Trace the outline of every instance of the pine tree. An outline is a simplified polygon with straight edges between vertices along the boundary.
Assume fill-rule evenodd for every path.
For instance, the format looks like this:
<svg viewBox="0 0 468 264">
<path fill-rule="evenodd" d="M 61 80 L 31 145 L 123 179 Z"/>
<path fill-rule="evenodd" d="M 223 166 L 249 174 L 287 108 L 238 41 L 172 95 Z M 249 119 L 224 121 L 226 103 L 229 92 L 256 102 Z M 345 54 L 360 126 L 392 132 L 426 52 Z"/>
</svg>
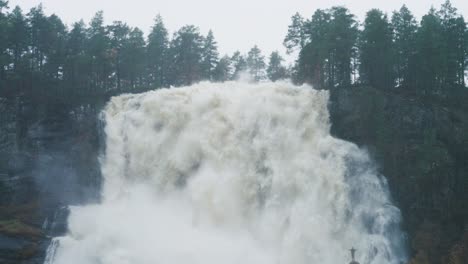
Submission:
<svg viewBox="0 0 468 264">
<path fill-rule="evenodd" d="M 122 89 L 122 80 L 123 70 L 124 64 L 122 60 L 122 52 L 127 43 L 129 37 L 130 29 L 128 25 L 120 21 L 114 21 L 113 24 L 107 27 L 107 31 L 109 34 L 110 51 L 107 54 L 109 58 L 113 68 L 113 72 L 115 77 L 115 85 L 118 91 Z"/>
<path fill-rule="evenodd" d="M 47 18 L 50 29 L 48 38 L 48 48 L 45 54 L 47 58 L 44 67 L 44 72 L 47 77 L 55 80 L 59 80 L 63 79 L 63 69 L 65 62 L 65 49 L 66 41 L 68 34 L 66 27 L 58 16 L 52 15 Z"/>
<path fill-rule="evenodd" d="M 45 60 L 44 54 L 48 48 L 48 42 L 46 38 L 49 29 L 48 26 L 47 20 L 44 14 L 42 4 L 40 4 L 36 7 L 33 7 L 27 15 L 27 19 L 30 25 L 30 30 L 31 58 L 30 65 L 32 71 L 42 71 L 42 66 Z"/>
<path fill-rule="evenodd" d="M 231 79 L 234 80 L 238 79 L 241 75 L 241 74 L 247 70 L 247 63 L 243 55 L 238 51 L 235 51 L 231 58 L 231 62 L 233 67 L 233 73 Z"/>
<path fill-rule="evenodd" d="M 464 64 L 466 49 L 465 40 L 466 28 L 466 24 L 462 16 L 459 15 L 456 8 L 452 6 L 451 2 L 447 0 L 441 7 L 440 11 L 437 13 L 442 26 L 442 36 L 444 40 L 442 49 L 444 54 L 442 64 L 442 76 L 444 84 L 448 86 L 464 85 L 464 75 L 460 73 L 464 71 Z"/>
<path fill-rule="evenodd" d="M 104 25 L 104 21 L 103 12 L 99 10 L 92 19 L 89 26 L 88 31 L 89 38 L 87 52 L 86 52 L 90 59 L 91 64 L 90 67 L 93 77 L 93 86 L 98 89 L 104 91 L 108 89 L 110 84 L 111 68 L 111 61 L 110 59 L 112 54 L 109 54 L 110 50 L 110 41 L 108 36 Z"/>
<path fill-rule="evenodd" d="M 145 67 L 145 42 L 144 38 L 143 33 L 139 28 L 133 28 L 128 35 L 128 39 L 125 43 L 122 50 L 122 55 L 123 77 L 129 81 L 129 87 L 134 88 L 138 86 L 143 86 L 143 79 Z"/>
<path fill-rule="evenodd" d="M 201 63 L 202 59 L 203 43 L 203 36 L 199 33 L 199 29 L 191 24 L 183 27 L 176 32 L 171 42 L 170 52 L 171 56 L 171 67 L 170 71 L 171 79 L 171 83 L 177 86 L 190 85 L 202 79 Z"/>
<path fill-rule="evenodd" d="M 8 39 L 8 49 L 11 55 L 12 59 L 12 70 L 15 78 L 19 78 L 25 74 L 26 70 L 27 64 L 23 57 L 28 48 L 29 41 L 28 26 L 25 16 L 24 16 L 20 7 L 16 6 L 8 16 L 9 25 L 7 37 Z"/>
<path fill-rule="evenodd" d="M 283 66 L 282 63 L 284 60 L 279 54 L 276 50 L 275 52 L 272 52 L 269 58 L 269 62 L 267 70 L 267 75 L 270 80 L 274 82 L 278 80 L 281 80 L 287 78 L 287 71 L 286 67 Z"/>
<path fill-rule="evenodd" d="M 360 52 L 361 67 L 360 69 L 361 79 L 363 82 L 380 89 L 389 88 L 394 87 L 395 83 L 394 72 L 394 56 L 392 46 L 392 31 L 390 23 L 388 22 L 387 15 L 383 14 L 380 10 L 373 9 L 367 13 L 364 25 L 364 29 L 361 35 Z"/>
<path fill-rule="evenodd" d="M 404 4 L 399 11 L 393 13 L 392 20 L 392 26 L 394 34 L 395 64 L 396 84 L 399 86 L 403 85 L 408 87 L 414 85 L 414 72 L 411 72 L 415 66 L 410 64 L 414 63 L 416 51 L 416 34 L 418 27 L 416 20 L 408 8 Z"/>
<path fill-rule="evenodd" d="M 160 88 L 169 84 L 166 76 L 168 73 L 168 50 L 169 46 L 168 33 L 164 25 L 162 17 L 159 14 L 155 19 L 154 25 L 148 37 L 147 54 L 148 85 L 152 87 Z"/>
<path fill-rule="evenodd" d="M 329 42 L 330 38 L 330 30 L 331 18 L 330 13 L 320 9 L 319 9 L 314 12 L 311 20 L 305 24 L 306 28 L 305 30 L 310 39 L 308 44 L 307 44 L 301 49 L 296 67 L 296 75 L 295 80 L 298 82 L 305 82 L 310 83 L 317 88 L 324 88 L 331 69 L 329 57 L 331 46 Z M 328 83 L 332 83 L 330 80 Z"/>
<path fill-rule="evenodd" d="M 297 80 L 308 82 L 312 83 L 315 87 L 320 88 L 342 86 L 349 86 L 351 83 L 351 76 L 354 71 L 352 67 L 352 62 L 357 53 L 356 43 L 358 34 L 357 22 L 354 15 L 350 14 L 349 10 L 343 7 L 333 7 L 328 10 L 322 10 L 318 9 L 313 15 L 311 20 L 304 23 L 305 29 L 303 30 L 309 38 L 306 44 L 300 52 L 297 67 Z"/>
<path fill-rule="evenodd" d="M 206 38 L 204 38 L 203 48 L 202 55 L 202 74 L 203 74 L 202 78 L 205 79 L 209 80 L 213 80 L 214 71 L 218 62 L 218 58 L 219 54 L 217 48 L 217 44 L 214 38 L 213 33 L 210 29 Z"/>
<path fill-rule="evenodd" d="M 465 77 L 468 76 L 466 72 L 468 64 L 468 29 L 467 24 L 463 16 L 461 16 L 456 19 L 456 23 L 455 29 L 457 38 L 456 42 L 458 45 L 456 49 L 457 51 L 456 58 L 457 56 L 457 79 L 456 83 L 462 87 L 466 87 L 466 81 Z"/>
<path fill-rule="evenodd" d="M 306 28 L 306 22 L 302 16 L 298 12 L 292 16 L 291 20 L 291 24 L 289 25 L 287 34 L 283 42 L 284 45 L 287 49 L 288 53 L 290 53 L 296 48 L 303 49 L 307 43 L 308 39 Z"/>
<path fill-rule="evenodd" d="M 328 59 L 328 73 L 329 87 L 342 86 L 349 86 L 351 83 L 351 61 L 356 52 L 356 44 L 358 33 L 357 23 L 355 19 L 354 15 L 350 14 L 349 10 L 343 7 L 334 7 L 329 11 L 331 19 L 326 36 L 329 48 Z"/>
<path fill-rule="evenodd" d="M 87 53 L 87 46 L 88 42 L 87 33 L 87 29 L 84 22 L 80 21 L 81 22 L 74 23 L 68 37 L 65 48 L 65 58 L 64 75 L 65 85 L 68 89 L 69 94 L 74 94 L 79 96 L 86 92 L 87 89 L 91 88 L 92 69 L 90 67 L 92 58 Z"/>
<path fill-rule="evenodd" d="M 8 48 L 8 25 L 9 27 L 8 21 L 7 14 L 3 12 L 8 9 L 8 1 L 0 0 L 0 89 L 3 90 L 3 88 L 6 84 L 6 73 L 5 71 L 8 65 L 10 60 L 7 48 Z"/>
<path fill-rule="evenodd" d="M 248 55 L 246 61 L 247 66 L 249 73 L 252 77 L 254 81 L 259 81 L 265 78 L 265 59 L 257 45 L 255 45 L 248 53 Z"/>
<path fill-rule="evenodd" d="M 213 80 L 217 82 L 222 82 L 227 81 L 231 79 L 231 60 L 229 56 L 223 56 L 217 63 L 213 73 Z"/>
<path fill-rule="evenodd" d="M 419 90 L 426 94 L 433 93 L 439 93 L 442 87 L 444 80 L 443 74 L 445 66 L 444 65 L 444 50 L 442 32 L 442 25 L 440 20 L 436 13 L 435 9 L 432 8 L 421 20 L 421 25 L 417 33 L 417 59 L 418 63 L 417 72 L 417 81 L 416 83 Z"/>
</svg>

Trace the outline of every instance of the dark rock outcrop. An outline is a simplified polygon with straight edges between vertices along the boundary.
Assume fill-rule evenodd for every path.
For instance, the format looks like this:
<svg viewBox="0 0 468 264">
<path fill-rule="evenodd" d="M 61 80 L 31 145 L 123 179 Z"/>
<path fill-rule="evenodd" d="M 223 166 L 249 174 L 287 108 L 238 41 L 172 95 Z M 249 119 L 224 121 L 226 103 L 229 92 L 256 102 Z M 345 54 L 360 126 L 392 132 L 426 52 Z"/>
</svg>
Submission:
<svg viewBox="0 0 468 264">
<path fill-rule="evenodd" d="M 97 199 L 100 178 L 98 162 L 99 141 L 98 126 L 99 122 L 95 108 L 90 106 L 68 107 L 57 105 L 38 105 L 11 98 L 7 99 L 0 99 L 0 257 L 0 263 L 43 263 L 45 252 L 50 241 L 50 237 L 64 232 L 66 228 L 66 213 L 65 206 Z"/>
<path fill-rule="evenodd" d="M 407 232 L 412 255 L 423 256 L 425 260 L 421 262 L 414 261 L 411 263 L 449 263 L 450 256 L 468 233 L 468 109 L 466 103 L 468 99 L 468 91 L 460 91 L 459 96 L 465 96 L 465 105 L 456 103 L 462 98 L 450 99 L 431 98 L 400 93 L 399 91 L 384 91 L 367 87 L 356 87 L 347 89 L 335 89 L 331 91 L 330 110 L 332 122 L 332 133 L 336 136 L 353 142 L 368 150 L 376 160 L 382 174 L 387 177 L 393 198 L 402 211 L 404 222 L 404 228 Z"/>
</svg>

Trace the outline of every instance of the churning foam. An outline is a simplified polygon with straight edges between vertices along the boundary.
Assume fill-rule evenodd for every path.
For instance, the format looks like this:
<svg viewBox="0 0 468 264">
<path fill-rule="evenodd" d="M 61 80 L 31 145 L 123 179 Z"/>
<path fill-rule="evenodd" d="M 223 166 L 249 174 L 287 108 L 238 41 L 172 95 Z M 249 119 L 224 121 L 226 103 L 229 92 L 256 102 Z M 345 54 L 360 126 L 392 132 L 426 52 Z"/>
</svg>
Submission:
<svg viewBox="0 0 468 264">
<path fill-rule="evenodd" d="M 112 98 L 103 113 L 106 124 L 106 151 L 102 161 L 104 183 L 101 204 L 72 207 L 69 219 L 69 232 L 65 237 L 57 238 L 58 246 L 48 258 L 49 263 L 64 264 L 298 264 L 320 263 L 329 264 L 346 263 L 350 261 L 348 249 L 357 248 L 357 259 L 361 264 L 372 263 L 378 264 L 399 263 L 405 258 L 399 210 L 391 204 L 385 180 L 377 174 L 367 154 L 351 143 L 330 136 L 329 114 L 327 108 L 329 93 L 306 86 L 296 87 L 286 82 L 253 84 L 230 82 L 222 84 L 201 83 L 190 87 L 160 90 L 137 95 L 124 95 Z"/>
</svg>

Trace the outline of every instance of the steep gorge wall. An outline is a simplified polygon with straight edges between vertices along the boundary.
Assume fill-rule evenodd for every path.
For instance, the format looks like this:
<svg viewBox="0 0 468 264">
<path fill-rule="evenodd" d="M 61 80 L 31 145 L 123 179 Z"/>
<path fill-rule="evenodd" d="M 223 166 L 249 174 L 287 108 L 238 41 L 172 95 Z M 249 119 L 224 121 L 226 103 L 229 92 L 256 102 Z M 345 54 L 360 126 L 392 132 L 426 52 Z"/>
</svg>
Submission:
<svg viewBox="0 0 468 264">
<path fill-rule="evenodd" d="M 464 263 L 468 255 L 468 142 L 468 109 L 442 102 L 417 98 L 396 93 L 389 93 L 367 87 L 332 90 L 330 108 L 332 123 L 332 132 L 335 136 L 354 142 L 367 149 L 380 166 L 380 172 L 387 177 L 395 202 L 402 210 L 405 230 L 408 234 L 408 242 L 414 256 L 412 263 Z M 86 198 L 97 199 L 96 194 L 100 184 L 100 176 L 98 162 L 99 146 L 103 142 L 99 138 L 98 106 L 92 105 L 67 108 L 32 104 L 18 100 L 0 100 L 0 263 L 41 263 L 50 233 L 63 231 L 64 220 L 56 220 L 56 227 L 52 228 L 50 222 L 43 229 L 45 221 L 53 217 L 62 205 L 81 202 Z"/>
<path fill-rule="evenodd" d="M 96 199 L 100 177 L 97 157 L 99 148 L 98 121 L 94 107 L 84 106 L 71 108 L 58 105 L 33 104 L 17 99 L 0 99 L 0 258 L 0 263 L 42 263 L 51 235 L 65 230 L 66 210 L 61 210 L 65 205 L 83 202 L 89 199 Z"/>
<path fill-rule="evenodd" d="M 377 161 L 381 171 L 388 179 L 392 194 L 397 204 L 402 210 L 405 228 L 409 236 L 408 241 L 414 256 L 413 263 L 466 263 L 468 254 L 468 107 L 454 101 L 467 99 L 468 91 L 463 91 L 460 98 L 453 100 L 438 100 L 413 96 L 406 94 L 400 94 L 395 91 L 387 92 L 367 87 L 356 87 L 348 89 L 340 89 L 332 90 L 332 101 L 330 107 L 332 123 L 332 133 L 336 136 L 353 142 L 367 149 Z"/>
</svg>

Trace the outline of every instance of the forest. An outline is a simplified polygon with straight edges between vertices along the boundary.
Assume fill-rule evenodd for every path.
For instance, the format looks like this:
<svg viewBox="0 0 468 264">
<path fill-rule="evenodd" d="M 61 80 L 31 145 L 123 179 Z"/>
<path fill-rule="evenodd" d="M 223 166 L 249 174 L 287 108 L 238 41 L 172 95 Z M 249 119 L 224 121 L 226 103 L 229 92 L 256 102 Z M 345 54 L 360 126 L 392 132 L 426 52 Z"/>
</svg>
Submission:
<svg viewBox="0 0 468 264">
<path fill-rule="evenodd" d="M 283 60 L 276 51 L 271 54 L 267 69 L 265 59 L 257 45 L 245 55 L 237 52 L 232 55 L 220 57 L 212 30 L 205 37 L 201 34 L 199 28 L 193 25 L 184 26 L 175 32 L 171 39 L 161 16 L 157 15 L 150 33 L 146 39 L 142 30 L 136 27 L 132 27 L 121 21 L 115 21 L 110 25 L 104 25 L 103 11 L 97 12 L 88 25 L 81 21 L 74 23 L 69 29 L 57 15 L 45 16 L 42 5 L 32 8 L 26 15 L 18 6 L 9 12 L 7 2 L 0 1 L 1 59 L 1 74 L 0 88 L 2 97 L 24 96 L 36 99 L 43 98 L 49 101 L 53 98 L 61 102 L 75 103 L 79 100 L 102 95 L 145 90 L 165 87 L 189 85 L 202 80 L 219 81 L 235 80 L 247 68 L 256 81 L 267 78 L 274 80 L 287 78 L 287 70 L 282 64 Z"/>
<path fill-rule="evenodd" d="M 105 25 L 103 12 L 97 12 L 90 22 L 79 21 L 69 27 L 56 15 L 45 16 L 42 4 L 24 13 L 20 7 L 9 8 L 7 1 L 0 0 L 0 92 L 3 97 L 25 96 L 37 99 L 44 98 L 74 103 L 78 100 L 101 95 L 187 85 L 203 80 L 219 82 L 236 79 L 242 71 L 248 71 L 255 81 L 291 78 L 296 83 L 309 83 L 320 89 L 366 84 L 382 89 L 400 88 L 422 95 L 445 95 L 454 90 L 465 87 L 468 52 L 468 32 L 465 20 L 448 1 L 438 9 L 433 8 L 418 22 L 406 5 L 390 16 L 377 9 L 369 10 L 362 24 L 346 7 L 334 7 L 324 10 L 316 10 L 310 18 L 305 19 L 298 13 L 293 16 L 283 43 L 289 52 L 297 51 L 299 55 L 294 65 L 286 65 L 277 51 L 266 57 L 256 45 L 246 54 L 239 52 L 220 56 L 214 34 L 211 30 L 205 37 L 197 26 L 187 25 L 179 29 L 171 36 L 164 24 L 162 16 L 157 15 L 147 38 L 141 29 L 129 25 L 122 21 L 115 21 L 109 25 Z"/>
</svg>

